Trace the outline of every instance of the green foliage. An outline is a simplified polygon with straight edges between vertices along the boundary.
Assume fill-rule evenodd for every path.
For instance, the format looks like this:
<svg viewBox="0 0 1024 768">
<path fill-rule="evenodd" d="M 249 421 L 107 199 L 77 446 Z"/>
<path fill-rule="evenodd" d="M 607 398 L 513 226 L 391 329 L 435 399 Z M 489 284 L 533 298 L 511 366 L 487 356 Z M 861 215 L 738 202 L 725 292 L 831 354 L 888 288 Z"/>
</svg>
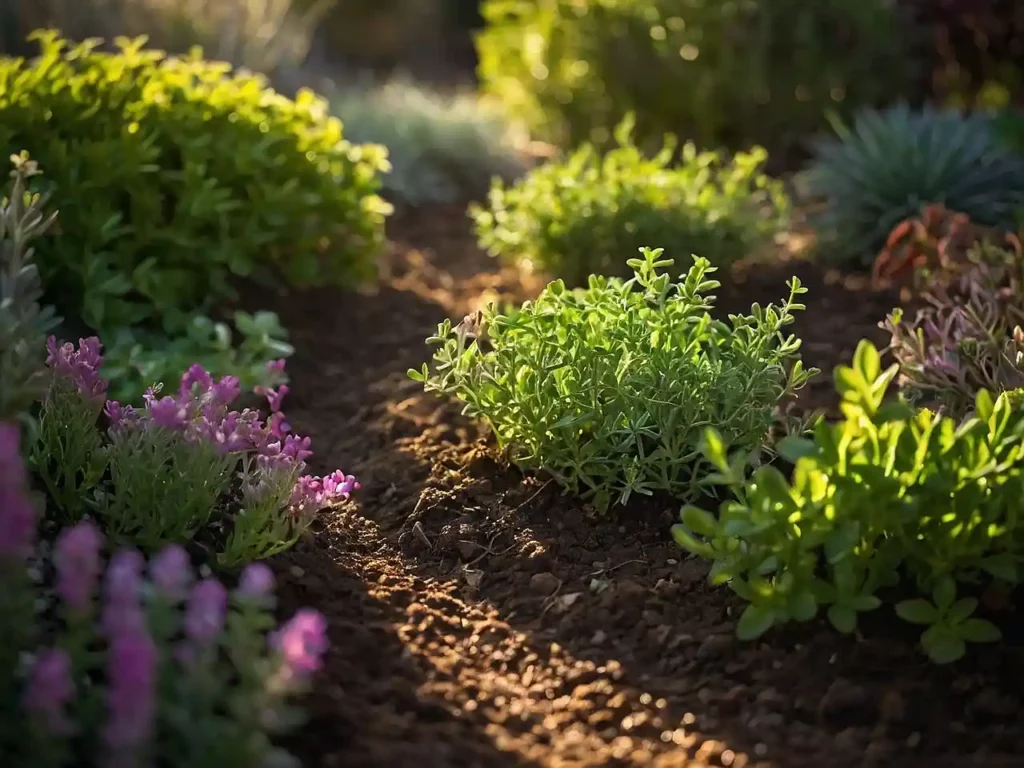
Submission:
<svg viewBox="0 0 1024 768">
<path fill-rule="evenodd" d="M 187 442 L 171 429 L 126 429 L 112 431 L 108 453 L 110 488 L 98 510 L 105 529 L 117 540 L 133 543 L 146 551 L 153 551 L 165 543 L 188 541 L 207 525 L 218 502 L 228 489 L 239 461 L 239 456 L 220 452 L 214 444 L 198 440 Z"/>
<path fill-rule="evenodd" d="M 107 346 L 103 374 L 111 383 L 109 393 L 111 398 L 126 403 L 138 403 L 147 389 L 155 384 L 172 385 L 182 371 L 197 363 L 215 377 L 230 375 L 238 377 L 243 391 L 250 391 L 259 386 L 276 386 L 288 381 L 284 373 L 268 366 L 269 362 L 291 356 L 295 349 L 287 342 L 288 335 L 275 313 L 263 311 L 252 314 L 239 311 L 234 314 L 234 325 L 242 340 L 237 346 L 233 344 L 232 329 L 226 323 L 213 321 L 205 316 L 194 316 L 183 336 L 170 338 L 160 333 L 142 334 L 126 329 L 119 330 Z"/>
<path fill-rule="evenodd" d="M 797 354 L 800 341 L 781 332 L 803 306 L 794 299 L 805 291 L 794 278 L 789 298 L 781 307 L 752 305 L 751 316 L 733 315 L 726 324 L 709 316 L 714 297 L 706 295 L 720 284 L 709 277 L 715 270 L 706 259 L 695 257 L 692 268 L 675 284 L 664 271 L 674 262 L 645 247 L 640 258 L 629 259 L 633 279 L 591 277 L 589 287 L 569 292 L 561 280 L 552 282 L 536 301 L 503 314 L 491 307 L 454 328 L 447 320 L 427 343 L 438 346 L 432 366 L 408 372 L 427 389 L 463 400 L 466 414 L 485 417 L 501 445 L 521 467 L 549 472 L 568 492 L 582 494 L 603 511 L 613 503 L 626 503 L 633 494 L 649 495 L 660 490 L 690 499 L 700 492 L 708 466 L 697 450 L 705 424 L 716 424 L 741 452 L 740 461 L 757 461 L 767 442 L 779 404 L 802 387 L 815 370 L 804 370 Z"/>
<path fill-rule="evenodd" d="M 182 60 L 144 49 L 144 39 L 118 41 L 118 53 L 98 52 L 94 41 L 71 48 L 55 32 L 40 33 L 41 54 L 36 60 L 0 60 L 0 147 L 26 147 L 45 168 L 61 218 L 61 237 L 40 244 L 37 259 L 47 289 L 60 309 L 108 337 L 121 328 L 143 326 L 173 334 L 185 332 L 192 318 L 232 295 L 231 280 L 239 276 L 284 281 L 295 288 L 316 284 L 348 285 L 374 277 L 387 206 L 377 195 L 377 173 L 386 168 L 385 151 L 377 146 L 356 146 L 343 140 L 341 122 L 327 115 L 325 102 L 306 90 L 293 101 L 273 92 L 259 76 L 230 72 L 229 66 L 203 61 L 197 52 Z"/>
<path fill-rule="evenodd" d="M 1007 109 L 999 112 L 994 119 L 995 132 L 1002 143 L 1017 155 L 1024 157 L 1024 109 Z"/>
<path fill-rule="evenodd" d="M 511 146 L 509 126 L 499 114 L 486 108 L 472 95 L 442 96 L 412 83 L 398 80 L 375 89 L 355 89 L 340 93 L 332 101 L 332 109 L 342 120 L 350 140 L 357 142 L 375 142 L 387 147 L 391 170 L 382 180 L 383 192 L 392 201 L 416 205 L 426 202 L 460 202 L 483 195 L 491 178 L 495 176 L 505 179 L 515 178 L 525 170 L 525 159 Z"/>
<path fill-rule="evenodd" d="M 487 25 L 477 38 L 480 78 L 486 92 L 496 96 L 540 137 L 568 147 L 584 141 L 605 142 L 623 113 L 633 110 L 638 116 L 639 142 L 645 146 L 667 133 L 679 134 L 703 147 L 742 149 L 758 143 L 774 152 L 794 146 L 803 135 L 820 127 L 828 110 L 847 112 L 860 106 L 884 103 L 903 91 L 909 76 L 905 37 L 892 3 L 885 0 L 740 0 L 732 3 L 719 0 L 486 0 L 481 8 Z"/>
<path fill-rule="evenodd" d="M 1014 585 L 1024 573 L 1024 536 L 1015 512 L 1024 489 L 1024 410 L 1019 409 L 1019 398 L 1001 394 L 995 402 L 985 389 L 977 394 L 974 416 L 962 422 L 885 398 L 898 366 L 882 370 L 878 351 L 865 340 L 858 347 L 851 367 L 839 366 L 834 375 L 845 419 L 836 424 L 818 422 L 811 438 L 788 437 L 779 446 L 780 453 L 796 463 L 791 481 L 774 467 L 760 467 L 749 480 L 728 460 L 724 440 L 710 430 L 704 453 L 718 470 L 715 481 L 732 489 L 735 498 L 722 504 L 717 516 L 687 505 L 672 532 L 680 546 L 712 561 L 710 583 L 728 585 L 749 604 L 737 624 L 738 635 L 752 639 L 779 623 L 811 620 L 823 606 L 833 627 L 852 633 L 859 613 L 879 608 L 888 588 L 905 581 L 929 597 L 897 603 L 896 611 L 904 619 L 927 626 L 921 643 L 935 662 L 951 661 L 963 654 L 965 642 L 995 641 L 1000 636 L 995 626 L 973 615 L 978 602 L 972 597 L 957 599 L 957 585 L 993 578 Z"/>
<path fill-rule="evenodd" d="M 903 220 L 916 216 L 926 204 L 939 203 L 954 212 L 966 214 L 976 224 L 1010 229 L 1024 202 L 1024 160 L 1003 147 L 994 134 L 989 117 L 979 114 L 969 116 L 932 110 L 914 111 L 903 103 L 884 111 L 863 111 L 850 127 L 837 123 L 837 135 L 815 142 L 815 160 L 803 179 L 808 196 L 823 199 L 824 207 L 812 221 L 818 233 L 821 255 L 831 261 L 848 264 L 868 265 L 875 259 L 893 228 Z"/>
<path fill-rule="evenodd" d="M 44 350 L 46 335 L 58 324 L 51 307 L 40 307 L 42 287 L 38 269 L 33 260 L 33 244 L 52 227 L 56 214 L 46 212 L 48 198 L 28 192 L 29 179 L 40 172 L 26 154 L 12 156 L 13 167 L 9 194 L 0 198 L 0 420 L 26 420 L 31 407 L 41 394 L 45 386 Z"/>
<path fill-rule="evenodd" d="M 635 251 L 650 242 L 663 244 L 673 252 L 700 255 L 716 265 L 726 265 L 745 256 L 761 241 L 768 240 L 784 226 L 789 202 L 780 184 L 760 172 L 767 155 L 762 148 L 737 155 L 728 163 L 718 153 L 698 152 L 692 144 L 685 145 L 678 165 L 672 160 L 676 147 L 669 136 L 660 154 L 647 159 L 633 143 L 633 119 L 628 116 L 616 129 L 617 146 L 602 156 L 593 145 L 585 144 L 563 161 L 552 161 L 533 170 L 511 188 L 496 180 L 491 190 L 488 209 L 474 204 L 470 210 L 480 242 L 492 255 L 526 261 L 565 279 L 571 285 L 585 284 L 588 274 L 625 274 L 618 254 Z"/>
</svg>

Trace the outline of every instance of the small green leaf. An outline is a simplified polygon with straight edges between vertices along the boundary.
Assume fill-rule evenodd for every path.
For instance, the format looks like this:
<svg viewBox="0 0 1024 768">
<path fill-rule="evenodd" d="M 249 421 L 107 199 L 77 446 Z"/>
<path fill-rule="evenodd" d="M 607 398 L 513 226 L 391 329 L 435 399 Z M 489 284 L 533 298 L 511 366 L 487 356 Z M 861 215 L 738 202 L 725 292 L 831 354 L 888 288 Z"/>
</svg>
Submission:
<svg viewBox="0 0 1024 768">
<path fill-rule="evenodd" d="M 997 642 L 1002 638 L 1002 634 L 996 625 L 989 621 L 978 618 L 969 618 L 962 623 L 957 627 L 957 631 L 961 638 L 968 642 L 981 643 Z"/>
<path fill-rule="evenodd" d="M 900 618 L 910 623 L 925 625 L 934 624 L 941 618 L 941 614 L 933 604 L 923 599 L 912 599 L 899 602 L 895 606 L 895 611 Z"/>
<path fill-rule="evenodd" d="M 858 595 L 851 599 L 851 607 L 860 612 L 865 612 L 875 610 L 881 606 L 882 602 L 876 595 Z"/>
<path fill-rule="evenodd" d="M 710 557 L 713 553 L 712 548 L 705 543 L 698 540 L 682 525 L 676 524 L 671 527 L 671 533 L 676 544 L 681 548 L 702 557 Z"/>
<path fill-rule="evenodd" d="M 780 440 L 776 449 L 780 456 L 791 463 L 795 464 L 799 459 L 816 454 L 818 451 L 818 447 L 813 440 L 795 435 L 790 435 Z"/>
<path fill-rule="evenodd" d="M 726 453 L 725 443 L 716 429 L 709 427 L 704 431 L 702 446 L 702 451 L 706 458 L 718 469 L 723 473 L 729 473 L 729 465 Z"/>
<path fill-rule="evenodd" d="M 947 612 L 953 604 L 956 598 L 956 584 L 952 577 L 948 575 L 940 578 L 933 591 L 932 597 L 936 607 L 943 613 Z"/>
<path fill-rule="evenodd" d="M 925 631 L 921 637 L 921 645 L 931 660 L 938 664 L 945 664 L 953 662 L 963 657 L 967 651 L 965 641 L 942 625 L 936 625 Z"/>
<path fill-rule="evenodd" d="M 795 595 L 791 598 L 789 607 L 790 613 L 793 619 L 799 622 L 805 622 L 811 620 L 817 613 L 818 606 L 814 594 L 810 590 L 806 590 Z"/>
<path fill-rule="evenodd" d="M 994 402 L 990 393 L 984 389 L 980 389 L 975 396 L 975 409 L 977 417 L 983 421 L 988 421 L 993 412 Z"/>
<path fill-rule="evenodd" d="M 855 351 L 854 358 L 854 366 L 860 373 L 866 382 L 873 382 L 878 378 L 880 371 L 880 356 L 874 345 L 866 339 L 860 341 Z"/>
<path fill-rule="evenodd" d="M 947 622 L 952 625 L 960 624 L 973 614 L 978 605 L 978 600 L 973 597 L 967 597 L 956 601 L 952 607 L 948 610 L 946 617 Z"/>
<path fill-rule="evenodd" d="M 1018 566 L 1015 557 L 1006 553 L 988 557 L 983 559 L 980 564 L 981 568 L 994 577 L 1010 584 L 1017 584 L 1019 579 L 1018 572 Z"/>
<path fill-rule="evenodd" d="M 694 532 L 704 536 L 711 536 L 715 534 L 718 528 L 718 521 L 713 515 L 702 509 L 693 505 L 685 505 L 681 512 L 681 519 L 684 525 Z"/>
<path fill-rule="evenodd" d="M 844 605 L 834 604 L 829 607 L 827 615 L 830 622 L 836 630 L 845 634 L 851 633 L 855 630 L 857 622 L 856 612 L 850 608 Z"/>
<path fill-rule="evenodd" d="M 775 622 L 775 612 L 770 607 L 762 606 L 748 605 L 737 623 L 736 632 L 737 637 L 742 640 L 753 640 L 767 632 Z"/>
</svg>

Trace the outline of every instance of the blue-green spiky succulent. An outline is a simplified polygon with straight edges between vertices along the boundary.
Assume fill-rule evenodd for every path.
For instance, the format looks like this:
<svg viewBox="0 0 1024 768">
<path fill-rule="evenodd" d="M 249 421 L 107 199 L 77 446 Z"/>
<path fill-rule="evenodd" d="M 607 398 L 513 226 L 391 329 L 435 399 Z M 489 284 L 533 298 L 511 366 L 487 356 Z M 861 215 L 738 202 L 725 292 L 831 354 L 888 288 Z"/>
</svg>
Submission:
<svg viewBox="0 0 1024 768">
<path fill-rule="evenodd" d="M 859 113 L 852 126 L 836 125 L 836 135 L 813 142 L 814 162 L 801 178 L 802 192 L 824 204 L 821 210 L 811 215 L 822 257 L 836 263 L 867 266 L 874 260 L 893 227 L 931 203 L 940 203 L 953 211 L 967 214 L 977 225 L 1012 228 L 1024 207 L 1024 161 L 999 142 L 989 117 L 981 114 L 969 115 L 931 109 L 916 111 L 903 104 L 882 111 L 872 110 Z"/>
</svg>

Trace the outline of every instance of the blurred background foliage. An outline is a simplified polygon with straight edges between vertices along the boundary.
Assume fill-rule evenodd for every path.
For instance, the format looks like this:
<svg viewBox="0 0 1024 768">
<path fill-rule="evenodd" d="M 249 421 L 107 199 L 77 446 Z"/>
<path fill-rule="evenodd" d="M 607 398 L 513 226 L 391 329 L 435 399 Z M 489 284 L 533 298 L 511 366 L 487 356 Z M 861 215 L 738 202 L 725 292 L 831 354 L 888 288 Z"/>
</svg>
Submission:
<svg viewBox="0 0 1024 768">
<path fill-rule="evenodd" d="M 472 82 L 477 60 L 474 39 L 487 15 L 493 27 L 483 35 L 484 76 L 492 90 L 508 90 L 510 76 L 537 92 L 536 99 L 578 100 L 578 110 L 589 109 L 637 88 L 636 99 L 658 98 L 678 112 L 687 100 L 673 89 L 680 83 L 703 105 L 719 89 L 722 114 L 705 116 L 707 124 L 728 123 L 733 134 L 739 106 L 756 89 L 755 106 L 769 99 L 795 103 L 797 117 L 827 97 L 838 107 L 882 100 L 899 87 L 902 96 L 933 97 L 955 105 L 1021 105 L 1024 52 L 1024 4 L 1017 0 L 817 0 L 518 0 L 105 0 L 0 0 L 0 53 L 31 54 L 35 49 L 24 40 L 33 29 L 54 26 L 73 39 L 148 34 L 152 46 L 179 53 L 200 44 L 209 56 L 262 71 L 286 90 L 368 72 L 383 78 L 408 72 L 433 85 Z M 567 81 L 551 66 L 542 85 L 527 83 L 515 70 L 537 64 L 538 56 L 561 57 L 560 68 L 590 69 L 585 80 L 601 79 L 595 88 L 567 95 Z M 496 85 L 487 71 L 487 56 L 502 60 L 504 82 Z M 505 35 L 507 44 L 497 46 L 486 38 Z M 697 126 L 690 137 L 699 141 L 707 126 Z M 727 83 L 703 75 L 715 66 L 716 75 Z M 603 128 L 609 130 L 623 115 L 617 114 Z M 573 143 L 583 138 L 572 124 Z M 509 29 L 508 19 L 518 20 L 519 29 Z"/>
</svg>

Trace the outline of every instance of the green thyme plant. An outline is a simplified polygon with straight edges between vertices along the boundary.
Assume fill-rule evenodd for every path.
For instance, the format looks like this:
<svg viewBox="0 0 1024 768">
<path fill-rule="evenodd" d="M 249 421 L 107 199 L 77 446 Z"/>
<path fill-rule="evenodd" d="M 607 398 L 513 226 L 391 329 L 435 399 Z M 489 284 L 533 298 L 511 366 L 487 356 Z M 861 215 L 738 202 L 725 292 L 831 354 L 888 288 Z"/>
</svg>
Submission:
<svg viewBox="0 0 1024 768">
<path fill-rule="evenodd" d="M 728 437 L 709 427 L 702 451 L 716 469 L 715 482 L 731 490 L 734 497 L 721 505 L 717 515 L 694 506 L 685 506 L 673 533 L 680 546 L 711 561 L 710 583 L 727 585 L 748 603 L 736 626 L 739 637 L 751 639 L 784 622 L 810 620 L 823 608 L 831 624 L 841 632 L 854 632 L 859 614 L 877 609 L 899 584 L 922 595 L 895 604 L 896 613 L 907 621 L 927 626 L 920 640 L 929 657 L 940 664 L 962 657 L 967 643 L 999 640 L 999 629 L 975 613 L 979 601 L 961 593 L 993 579 L 1015 586 L 1024 572 L 1024 531 L 1016 513 L 1024 488 L 1024 416 L 1019 397 L 1006 393 L 994 400 L 985 389 L 978 392 L 973 416 L 962 422 L 885 398 L 899 366 L 882 370 L 879 353 L 868 341 L 861 341 L 851 366 L 837 366 L 833 377 L 842 399 L 843 420 L 834 424 L 818 422 L 810 438 L 788 436 L 779 446 L 780 454 L 796 463 L 791 480 L 773 466 L 761 467 L 748 479 L 727 456 Z"/>
<path fill-rule="evenodd" d="M 48 232 L 56 219 L 56 213 L 47 211 L 48 196 L 31 193 L 28 188 L 29 180 L 41 172 L 26 153 L 11 156 L 13 167 L 9 194 L 0 197 L 0 419 L 25 420 L 33 403 L 40 397 L 46 386 L 44 354 L 46 336 L 58 323 L 52 308 L 40 305 L 43 289 L 38 269 L 33 260 L 34 243 Z"/>
<path fill-rule="evenodd" d="M 798 356 L 799 340 L 781 332 L 804 307 L 795 298 L 806 291 L 794 277 L 789 297 L 780 307 L 753 305 L 750 316 L 732 315 L 727 322 L 712 319 L 713 290 L 721 284 L 710 278 L 715 268 L 699 256 L 677 283 L 664 271 L 674 263 L 658 250 L 645 249 L 628 263 L 635 275 L 629 280 L 591 276 L 588 288 L 569 291 L 561 279 L 550 283 L 537 300 L 505 313 L 490 307 L 455 327 L 447 320 L 427 342 L 438 347 L 431 365 L 408 373 L 429 391 L 452 396 L 465 403 L 464 413 L 486 419 L 501 446 L 520 467 L 549 472 L 565 490 L 589 498 L 600 511 L 628 501 L 632 495 L 662 491 L 691 499 L 701 491 L 708 466 L 697 449 L 705 425 L 716 424 L 743 453 L 743 461 L 756 461 L 766 448 L 779 405 L 803 386 L 815 370 L 805 370 Z"/>
<path fill-rule="evenodd" d="M 498 180 L 492 186 L 487 207 L 474 204 L 469 208 L 480 244 L 493 255 L 525 262 L 565 279 L 570 286 L 585 285 L 589 274 L 629 274 L 619 257 L 652 242 L 663 244 L 671 253 L 698 254 L 721 267 L 748 255 L 760 242 L 769 241 L 785 226 L 789 205 L 781 185 L 760 171 L 767 156 L 762 148 L 737 154 L 729 162 L 715 152 L 699 152 L 692 144 L 684 147 L 678 163 L 674 161 L 675 141 L 668 136 L 661 152 L 649 159 L 632 141 L 634 119 L 630 115 L 619 124 L 615 133 L 617 145 L 602 156 L 594 146 L 586 143 L 563 161 L 552 161 L 533 170 L 511 187 Z"/>
</svg>

